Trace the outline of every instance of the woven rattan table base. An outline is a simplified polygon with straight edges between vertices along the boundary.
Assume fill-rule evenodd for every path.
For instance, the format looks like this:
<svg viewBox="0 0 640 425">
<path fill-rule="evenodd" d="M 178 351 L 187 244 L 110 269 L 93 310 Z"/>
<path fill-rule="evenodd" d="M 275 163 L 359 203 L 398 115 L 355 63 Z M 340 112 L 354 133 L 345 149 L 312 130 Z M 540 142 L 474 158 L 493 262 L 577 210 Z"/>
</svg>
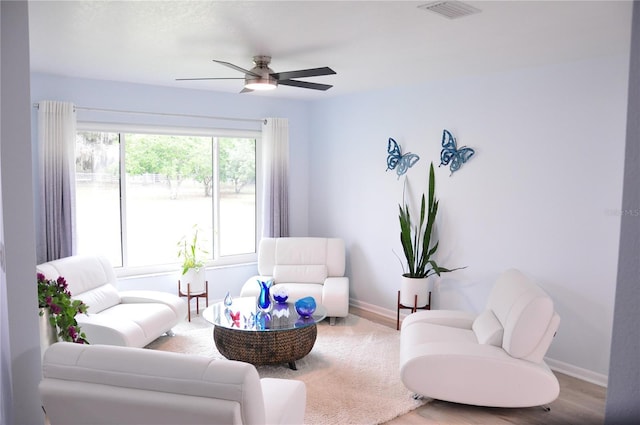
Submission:
<svg viewBox="0 0 640 425">
<path fill-rule="evenodd" d="M 228 359 L 242 361 L 257 365 L 264 365 L 288 363 L 292 369 L 296 369 L 295 362 L 308 354 L 313 347 L 317 334 L 317 328 L 315 324 L 304 327 L 284 330 L 260 331 L 250 331 L 214 326 L 213 336 L 215 344 L 219 352 Z"/>
</svg>

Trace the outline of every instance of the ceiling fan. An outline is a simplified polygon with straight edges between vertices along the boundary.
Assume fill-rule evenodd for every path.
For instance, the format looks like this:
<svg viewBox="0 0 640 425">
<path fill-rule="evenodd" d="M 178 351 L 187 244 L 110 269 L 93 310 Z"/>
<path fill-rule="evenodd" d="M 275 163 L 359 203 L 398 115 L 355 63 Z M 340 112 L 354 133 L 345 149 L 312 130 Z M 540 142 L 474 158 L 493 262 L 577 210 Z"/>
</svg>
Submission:
<svg viewBox="0 0 640 425">
<path fill-rule="evenodd" d="M 297 80 L 292 78 L 302 78 L 337 74 L 330 67 L 324 67 L 276 73 L 268 66 L 271 60 L 270 56 L 262 55 L 258 55 L 253 57 L 254 66 L 251 70 L 247 70 L 231 63 L 214 59 L 213 61 L 220 64 L 241 72 L 245 74 L 243 78 L 217 78 L 213 77 L 209 78 L 177 78 L 176 81 L 197 80 L 243 79 L 245 82 L 244 88 L 240 93 L 250 92 L 256 90 L 271 90 L 276 88 L 279 84 L 284 85 L 317 90 L 327 90 L 334 86 L 330 85 Z"/>
</svg>

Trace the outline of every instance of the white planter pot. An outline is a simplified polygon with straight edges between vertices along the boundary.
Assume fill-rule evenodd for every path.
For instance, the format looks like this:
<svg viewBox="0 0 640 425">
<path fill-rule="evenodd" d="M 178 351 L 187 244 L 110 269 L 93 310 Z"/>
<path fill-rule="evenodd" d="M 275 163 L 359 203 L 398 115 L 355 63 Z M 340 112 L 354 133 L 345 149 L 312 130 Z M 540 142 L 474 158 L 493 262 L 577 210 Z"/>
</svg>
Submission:
<svg viewBox="0 0 640 425">
<path fill-rule="evenodd" d="M 417 306 L 418 308 L 426 306 L 429 302 L 429 293 L 431 290 L 431 285 L 432 283 L 430 278 L 411 278 L 403 276 L 401 277 L 400 300 L 401 304 L 408 307 L 413 307 L 415 302 L 415 297 L 417 294 Z"/>
<path fill-rule="evenodd" d="M 189 283 L 190 285 L 190 294 L 198 294 L 206 292 L 205 281 L 205 268 L 197 268 L 199 269 L 192 268 L 187 271 L 187 273 L 183 274 L 180 280 L 180 291 L 187 295 L 187 289 Z"/>
<path fill-rule="evenodd" d="M 40 308 L 40 310 L 43 314 L 39 318 L 39 326 L 40 338 L 41 354 L 44 355 L 44 353 L 49 346 L 58 341 L 57 330 L 55 326 L 51 325 L 49 320 L 50 312 L 48 308 Z"/>
</svg>

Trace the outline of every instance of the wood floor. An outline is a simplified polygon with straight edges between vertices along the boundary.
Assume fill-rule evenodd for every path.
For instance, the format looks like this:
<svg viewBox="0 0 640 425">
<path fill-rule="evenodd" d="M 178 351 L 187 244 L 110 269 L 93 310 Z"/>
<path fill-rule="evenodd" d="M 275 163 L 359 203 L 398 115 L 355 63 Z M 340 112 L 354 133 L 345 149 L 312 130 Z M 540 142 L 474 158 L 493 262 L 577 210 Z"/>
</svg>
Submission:
<svg viewBox="0 0 640 425">
<path fill-rule="evenodd" d="M 572 424 L 589 425 L 604 424 L 606 388 L 563 374 L 555 372 L 560 384 L 560 397 L 548 406 L 552 409 L 548 412 L 540 407 L 511 409 L 476 407 L 428 399 L 426 405 L 386 423 L 390 425 L 447 424 L 463 425 L 472 424 L 485 424 L 498 425 L 505 424 L 558 425 Z M 395 321 L 363 310 L 351 307 L 350 312 L 378 323 L 391 327 L 395 329 L 396 325 Z"/>
</svg>

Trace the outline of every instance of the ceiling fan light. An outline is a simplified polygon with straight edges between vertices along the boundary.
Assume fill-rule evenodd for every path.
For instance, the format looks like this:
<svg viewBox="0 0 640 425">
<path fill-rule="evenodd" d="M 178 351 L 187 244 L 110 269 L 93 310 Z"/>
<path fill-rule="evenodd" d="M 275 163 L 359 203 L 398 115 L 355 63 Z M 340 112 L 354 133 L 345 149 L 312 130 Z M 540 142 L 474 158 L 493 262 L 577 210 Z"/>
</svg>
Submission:
<svg viewBox="0 0 640 425">
<path fill-rule="evenodd" d="M 253 82 L 246 83 L 244 87 L 251 90 L 263 91 L 276 89 L 277 85 L 269 82 L 263 82 L 251 81 Z"/>
<path fill-rule="evenodd" d="M 245 88 L 253 90 L 258 90 L 262 91 L 275 89 L 277 86 L 277 80 L 274 78 L 269 76 L 266 78 L 256 78 L 258 77 L 250 78 L 245 78 Z"/>
</svg>

